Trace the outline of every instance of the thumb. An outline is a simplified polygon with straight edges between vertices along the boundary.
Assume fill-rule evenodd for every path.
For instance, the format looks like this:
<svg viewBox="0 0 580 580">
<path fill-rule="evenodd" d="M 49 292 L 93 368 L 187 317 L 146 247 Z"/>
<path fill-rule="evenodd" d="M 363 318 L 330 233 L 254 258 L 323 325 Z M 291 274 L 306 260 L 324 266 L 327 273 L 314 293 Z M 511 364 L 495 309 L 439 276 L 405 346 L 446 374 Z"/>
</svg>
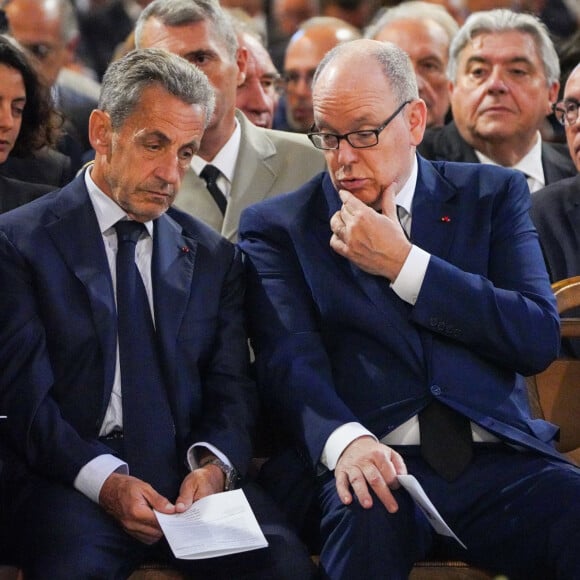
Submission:
<svg viewBox="0 0 580 580">
<path fill-rule="evenodd" d="M 398 220 L 395 197 L 397 192 L 398 185 L 397 181 L 394 181 L 384 190 L 381 201 L 381 206 L 382 214 L 387 216 L 391 219 Z"/>
<path fill-rule="evenodd" d="M 157 492 L 152 488 L 151 488 L 144 493 L 145 498 L 152 509 L 167 514 L 171 514 L 175 513 L 175 506 L 165 497 Z"/>
</svg>

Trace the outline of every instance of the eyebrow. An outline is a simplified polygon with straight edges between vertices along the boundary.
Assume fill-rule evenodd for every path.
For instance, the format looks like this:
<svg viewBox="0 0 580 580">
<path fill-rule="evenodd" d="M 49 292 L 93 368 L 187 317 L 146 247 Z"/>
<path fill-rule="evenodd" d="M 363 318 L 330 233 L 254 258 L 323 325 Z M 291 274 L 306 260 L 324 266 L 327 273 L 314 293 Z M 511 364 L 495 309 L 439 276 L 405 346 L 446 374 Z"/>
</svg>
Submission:
<svg viewBox="0 0 580 580">
<path fill-rule="evenodd" d="M 502 64 L 515 64 L 520 63 L 529 65 L 534 67 L 533 63 L 529 58 L 522 56 L 518 56 L 511 58 L 504 62 L 502 60 Z M 466 65 L 469 65 L 473 63 L 478 63 L 487 64 L 491 63 L 491 59 L 484 57 L 475 55 L 468 58 Z"/>
</svg>

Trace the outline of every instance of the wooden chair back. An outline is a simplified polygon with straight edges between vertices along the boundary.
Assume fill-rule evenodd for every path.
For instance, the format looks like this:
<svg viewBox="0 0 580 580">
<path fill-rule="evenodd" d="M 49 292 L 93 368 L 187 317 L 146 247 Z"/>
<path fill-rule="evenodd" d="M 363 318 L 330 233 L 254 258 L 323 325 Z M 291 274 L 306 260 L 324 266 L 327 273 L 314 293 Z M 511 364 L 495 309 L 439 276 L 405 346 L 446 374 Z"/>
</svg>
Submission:
<svg viewBox="0 0 580 580">
<path fill-rule="evenodd" d="M 555 361 L 544 371 L 528 379 L 532 407 L 536 415 L 546 419 L 560 427 L 560 439 L 557 444 L 557 448 L 580 466 L 580 360 L 569 358 L 560 358 Z M 552 286 L 557 302 L 558 310 L 561 315 L 580 306 L 580 275 L 556 282 Z M 563 338 L 580 338 L 580 317 L 561 317 L 561 334 Z"/>
</svg>

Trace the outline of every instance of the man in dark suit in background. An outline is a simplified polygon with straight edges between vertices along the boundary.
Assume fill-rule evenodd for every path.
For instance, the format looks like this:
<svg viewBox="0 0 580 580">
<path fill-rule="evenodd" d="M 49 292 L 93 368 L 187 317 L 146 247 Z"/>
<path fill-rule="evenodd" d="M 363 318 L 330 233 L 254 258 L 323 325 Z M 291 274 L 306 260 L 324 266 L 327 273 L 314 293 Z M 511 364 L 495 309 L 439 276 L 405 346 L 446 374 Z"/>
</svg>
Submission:
<svg viewBox="0 0 580 580">
<path fill-rule="evenodd" d="M 578 119 L 580 100 L 580 63 L 571 73 L 566 84 L 562 101 L 555 105 L 556 118 L 564 125 L 569 151 L 579 173 L 575 176 L 550 185 L 533 196 L 531 215 L 540 236 L 540 241 L 550 276 L 553 282 L 569 277 L 580 275 L 580 123 Z"/>
<path fill-rule="evenodd" d="M 448 75 L 450 81 L 452 122 L 441 128 L 428 130 L 418 150 L 427 159 L 492 164 L 518 169 L 526 175 L 531 193 L 576 172 L 564 145 L 543 142 L 539 131 L 558 96 L 560 70 L 558 56 L 545 26 L 532 15 L 499 9 L 470 15 L 455 37 L 450 48 Z"/>
<path fill-rule="evenodd" d="M 242 213 L 239 242 L 248 262 L 248 315 L 262 396 L 280 426 L 303 451 L 318 479 L 322 542 L 321 565 L 328 578 L 407 579 L 414 562 L 427 556 L 435 544 L 448 555 L 514 578 L 580 578 L 580 470 L 567 462 L 552 446 L 558 427 L 531 417 L 524 375 L 541 371 L 558 355 L 559 317 L 529 213 L 530 197 L 524 178 L 515 171 L 490 166 L 426 161 L 415 153 L 425 130 L 426 114 L 408 56 L 394 44 L 358 39 L 329 51 L 312 80 L 315 128 L 309 137 L 325 154 L 329 172 L 318 176 L 293 193 L 256 204 Z M 407 473 L 414 475 L 467 550 L 448 537 L 438 537 L 398 480 Z M 288 463 L 279 485 L 298 476 Z"/>
<path fill-rule="evenodd" d="M 240 255 L 233 245 L 195 219 L 170 207 L 213 111 L 214 95 L 205 75 L 180 58 L 160 50 L 135 51 L 112 65 L 105 77 L 99 109 L 91 115 L 89 134 L 96 153 L 94 164 L 63 189 L 0 217 L 0 414 L 9 416 L 1 427 L 8 503 L 19 556 L 27 579 L 123 578 L 151 555 L 171 557 L 153 510 L 169 514 L 183 511 L 199 498 L 232 488 L 246 471 L 251 454 L 249 431 L 254 421 L 255 387 L 247 375 L 248 357 L 242 310 L 244 284 Z M 249 484 L 244 488 L 271 546 L 245 554 L 200 561 L 174 560 L 175 565 L 205 578 L 309 578 L 311 563 L 305 550 L 280 522 L 270 500 Z M 125 250 L 133 244 L 133 257 Z"/>
</svg>

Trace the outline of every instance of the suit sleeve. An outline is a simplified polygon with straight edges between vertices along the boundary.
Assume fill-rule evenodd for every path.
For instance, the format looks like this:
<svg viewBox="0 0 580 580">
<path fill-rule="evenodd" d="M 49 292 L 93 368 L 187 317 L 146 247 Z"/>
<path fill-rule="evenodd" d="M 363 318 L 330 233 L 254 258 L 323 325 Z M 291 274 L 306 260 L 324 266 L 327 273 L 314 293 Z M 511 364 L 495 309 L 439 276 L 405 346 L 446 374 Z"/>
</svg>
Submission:
<svg viewBox="0 0 580 580">
<path fill-rule="evenodd" d="M 537 236 L 529 215 L 530 195 L 522 177 L 510 177 L 506 185 L 493 199 L 488 229 L 489 249 L 487 255 L 469 256 L 469 238 L 464 247 L 456 243 L 449 260 L 432 256 L 416 303 L 412 313 L 412 320 L 430 331 L 461 343 L 481 356 L 492 360 L 500 366 L 524 375 L 534 374 L 546 368 L 558 355 L 560 339 L 559 330 L 559 318 Z M 472 273 L 471 266 L 477 259 L 481 265 L 479 271 L 487 274 Z M 470 238 L 481 233 L 472 232 Z"/>
<path fill-rule="evenodd" d="M 45 330 L 39 314 L 39 301 L 42 294 L 25 259 L 12 244 L 4 233 L 0 231 L 0 369 L 0 412 L 8 416 L 4 427 L 9 446 L 35 471 L 49 478 L 71 484 L 82 466 L 98 455 L 108 452 L 107 448 L 95 441 L 84 440 L 72 426 L 63 419 L 53 393 L 54 375 L 46 344 Z"/>
<path fill-rule="evenodd" d="M 357 421 L 356 417 L 340 398 L 335 390 L 331 366 L 323 341 L 317 308 L 290 240 L 282 227 L 261 214 L 259 207 L 253 206 L 243 212 L 240 224 L 240 245 L 245 254 L 248 276 L 247 308 L 251 338 L 255 352 L 260 391 L 266 406 L 283 428 L 307 447 L 313 466 L 318 462 L 327 439 L 334 430 L 345 423 Z"/>
<path fill-rule="evenodd" d="M 242 474 L 246 471 L 251 457 L 251 436 L 257 411 L 257 394 L 255 386 L 249 375 L 249 357 L 247 337 L 244 320 L 245 279 L 240 251 L 236 247 L 235 252 L 230 253 L 231 259 L 220 288 L 212 288 L 211 292 L 219 292 L 219 299 L 217 303 L 217 325 L 211 348 L 211 355 L 201 378 L 204 397 L 203 411 L 199 424 L 195 425 L 192 442 L 207 441 L 223 452 Z"/>
</svg>

